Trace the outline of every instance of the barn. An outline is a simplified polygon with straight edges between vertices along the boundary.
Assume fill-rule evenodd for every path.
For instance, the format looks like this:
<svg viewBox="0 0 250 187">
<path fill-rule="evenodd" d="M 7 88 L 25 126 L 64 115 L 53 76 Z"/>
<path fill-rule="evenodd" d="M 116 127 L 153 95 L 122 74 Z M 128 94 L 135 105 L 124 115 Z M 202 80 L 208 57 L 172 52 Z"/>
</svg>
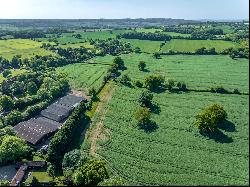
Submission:
<svg viewBox="0 0 250 187">
<path fill-rule="evenodd" d="M 40 117 L 36 118 L 33 118 L 27 121 L 22 122 L 14 126 L 14 130 L 18 136 L 24 139 L 28 142 L 33 145 L 36 145 L 42 141 L 43 139 L 48 137 L 53 134 L 59 129 L 62 124 L 44 117 Z"/>
<path fill-rule="evenodd" d="M 60 122 L 61 122 L 67 118 L 70 114 L 74 108 L 80 104 L 80 102 L 84 100 L 82 97 L 79 97 L 71 95 L 67 95 L 59 99 L 54 103 L 47 107 L 45 110 L 41 111 L 41 114 L 42 116 L 55 121 Z"/>
</svg>

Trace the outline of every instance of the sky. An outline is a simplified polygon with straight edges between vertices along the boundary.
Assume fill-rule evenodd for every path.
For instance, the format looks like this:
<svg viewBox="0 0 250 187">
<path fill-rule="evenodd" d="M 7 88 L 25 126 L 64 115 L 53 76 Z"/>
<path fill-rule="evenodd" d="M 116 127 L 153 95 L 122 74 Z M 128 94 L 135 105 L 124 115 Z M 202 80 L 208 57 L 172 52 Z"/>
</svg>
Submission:
<svg viewBox="0 0 250 187">
<path fill-rule="evenodd" d="M 111 18 L 164 18 L 187 19 L 248 19 L 249 11 L 249 0 L 0 0 L 0 19 L 78 19 Z"/>
</svg>

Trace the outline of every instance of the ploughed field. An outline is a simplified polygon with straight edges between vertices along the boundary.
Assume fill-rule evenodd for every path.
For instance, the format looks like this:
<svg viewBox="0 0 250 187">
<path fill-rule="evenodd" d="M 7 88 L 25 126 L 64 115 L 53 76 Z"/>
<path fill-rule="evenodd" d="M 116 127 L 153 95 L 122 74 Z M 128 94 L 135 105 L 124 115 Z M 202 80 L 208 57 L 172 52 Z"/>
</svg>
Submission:
<svg viewBox="0 0 250 187">
<path fill-rule="evenodd" d="M 146 131 L 139 129 L 133 115 L 139 106 L 138 99 L 140 94 L 143 89 L 123 86 L 118 84 L 114 86 L 114 91 L 111 101 L 107 103 L 105 107 L 106 113 L 105 118 L 96 113 L 93 119 L 93 124 L 103 118 L 103 124 L 109 138 L 99 139 L 97 153 L 108 162 L 109 166 L 131 184 L 138 185 L 231 185 L 244 185 L 248 184 L 248 156 L 249 152 L 248 145 L 249 135 L 248 137 L 249 127 L 248 120 L 249 109 L 249 102 L 248 95 L 224 94 L 218 94 L 207 92 L 187 92 L 171 93 L 167 91 L 160 93 L 155 93 L 153 102 L 156 106 L 151 119 L 157 123 L 151 131 Z M 231 89 L 236 87 L 240 90 L 247 92 L 248 84 L 248 60 L 238 60 L 234 61 L 225 56 L 166 56 L 159 60 L 155 60 L 148 55 L 138 55 L 133 54 L 120 56 L 125 60 L 125 65 L 128 69 L 123 72 L 123 74 L 128 73 L 132 80 L 138 80 L 143 81 L 145 76 L 151 74 L 162 74 L 169 78 L 187 83 L 187 87 L 197 89 L 211 87 L 215 85 L 222 85 L 226 88 Z M 201 135 L 198 130 L 194 126 L 195 116 L 208 105 L 215 103 L 223 105 L 228 114 L 227 123 L 219 125 L 219 135 L 211 137 Z M 137 66 L 140 60 L 146 61 L 148 72 L 140 72 Z M 101 63 L 107 63 L 112 61 L 113 57 L 97 57 L 95 61 Z"/>
</svg>

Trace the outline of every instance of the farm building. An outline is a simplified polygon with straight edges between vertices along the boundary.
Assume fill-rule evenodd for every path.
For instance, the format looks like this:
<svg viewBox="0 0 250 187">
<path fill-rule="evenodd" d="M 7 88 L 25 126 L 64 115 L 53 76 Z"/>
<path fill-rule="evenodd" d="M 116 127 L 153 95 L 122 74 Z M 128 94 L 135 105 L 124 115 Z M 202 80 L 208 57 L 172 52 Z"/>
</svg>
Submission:
<svg viewBox="0 0 250 187">
<path fill-rule="evenodd" d="M 15 131 L 18 136 L 24 139 L 28 142 L 33 145 L 36 145 L 46 138 L 47 138 L 52 135 L 61 127 L 62 123 L 59 122 L 61 122 L 67 118 L 75 107 L 79 105 L 81 101 L 84 101 L 84 98 L 71 95 L 67 95 L 59 99 L 54 103 L 47 107 L 45 110 L 41 111 L 41 117 L 33 118 L 27 121 L 22 122 L 13 127 Z"/>
<path fill-rule="evenodd" d="M 80 102 L 84 100 L 82 97 L 79 97 L 71 95 L 68 95 L 61 98 L 57 101 L 46 108 L 45 110 L 41 111 L 41 115 L 52 120 L 59 122 L 61 122 L 70 115 L 71 111 L 78 105 L 80 104 Z"/>
<path fill-rule="evenodd" d="M 33 145 L 37 145 L 42 140 L 47 137 L 51 135 L 57 131 L 57 130 L 61 125 L 61 124 L 55 121 L 43 117 L 39 117 L 37 118 L 33 118 L 27 121 L 22 122 L 13 127 L 17 135 Z"/>
</svg>

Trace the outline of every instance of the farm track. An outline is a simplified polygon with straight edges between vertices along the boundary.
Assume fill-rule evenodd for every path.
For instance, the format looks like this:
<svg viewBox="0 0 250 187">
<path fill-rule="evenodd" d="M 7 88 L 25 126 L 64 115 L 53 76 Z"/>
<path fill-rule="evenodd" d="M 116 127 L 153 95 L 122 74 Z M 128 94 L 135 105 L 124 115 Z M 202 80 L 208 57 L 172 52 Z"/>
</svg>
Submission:
<svg viewBox="0 0 250 187">
<path fill-rule="evenodd" d="M 102 132 L 103 134 L 104 132 L 103 122 L 106 116 L 107 109 L 105 107 L 110 101 L 112 99 L 113 91 L 114 93 L 114 89 L 111 84 L 109 88 L 100 99 L 101 101 L 97 107 L 95 112 L 99 113 L 100 116 L 98 122 L 95 124 L 93 124 L 94 128 L 91 133 L 90 138 L 90 154 L 94 156 L 96 156 L 97 146 L 97 141 L 101 136 Z"/>
</svg>

